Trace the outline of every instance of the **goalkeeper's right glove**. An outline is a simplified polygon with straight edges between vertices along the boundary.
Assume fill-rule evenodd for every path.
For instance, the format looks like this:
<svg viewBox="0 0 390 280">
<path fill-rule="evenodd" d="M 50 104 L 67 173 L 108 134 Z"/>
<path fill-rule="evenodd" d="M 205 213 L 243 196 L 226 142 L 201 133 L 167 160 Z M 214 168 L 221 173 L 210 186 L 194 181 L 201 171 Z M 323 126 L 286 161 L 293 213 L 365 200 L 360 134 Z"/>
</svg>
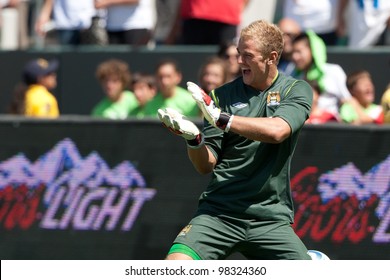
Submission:
<svg viewBox="0 0 390 280">
<path fill-rule="evenodd" d="M 186 140 L 188 146 L 193 149 L 196 149 L 200 147 L 204 144 L 204 138 L 202 134 L 194 123 L 185 118 L 186 117 L 175 110 L 170 108 L 164 109 L 158 109 L 158 116 L 164 126 L 168 128 L 173 133 L 182 137 Z"/>
<path fill-rule="evenodd" d="M 201 110 L 204 116 L 209 123 L 214 126 L 226 132 L 230 131 L 230 127 L 234 116 L 224 112 L 221 112 L 220 108 L 217 107 L 211 97 L 204 92 L 199 86 L 192 82 L 187 82 L 187 87 L 188 91 L 192 93 L 192 96 L 195 100 L 198 106 Z"/>
</svg>

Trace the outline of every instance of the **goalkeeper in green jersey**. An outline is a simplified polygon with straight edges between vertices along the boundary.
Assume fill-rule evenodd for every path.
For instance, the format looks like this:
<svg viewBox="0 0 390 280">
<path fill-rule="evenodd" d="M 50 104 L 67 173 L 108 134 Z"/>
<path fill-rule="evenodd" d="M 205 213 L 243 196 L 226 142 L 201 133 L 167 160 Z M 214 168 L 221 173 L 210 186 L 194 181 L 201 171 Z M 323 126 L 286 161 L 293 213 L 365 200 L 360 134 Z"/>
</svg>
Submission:
<svg viewBox="0 0 390 280">
<path fill-rule="evenodd" d="M 278 73 L 277 66 L 283 47 L 283 34 L 276 25 L 259 20 L 242 29 L 237 47 L 242 76 L 218 88 L 207 94 L 194 83 L 188 82 L 187 87 L 201 110 L 205 119 L 204 127 L 201 132 L 195 124 L 179 113 L 169 108 L 159 110 L 158 115 L 163 124 L 173 132 L 186 140 L 189 158 L 198 172 L 202 174 L 212 173 L 211 179 L 205 190 L 200 196 L 198 208 L 193 218 L 176 237 L 166 259 L 224 259 L 234 252 L 239 252 L 249 259 L 310 259 L 305 246 L 292 229 L 294 211 L 290 188 L 290 165 L 299 134 L 310 112 L 312 100 L 312 89 L 307 83 Z"/>
</svg>

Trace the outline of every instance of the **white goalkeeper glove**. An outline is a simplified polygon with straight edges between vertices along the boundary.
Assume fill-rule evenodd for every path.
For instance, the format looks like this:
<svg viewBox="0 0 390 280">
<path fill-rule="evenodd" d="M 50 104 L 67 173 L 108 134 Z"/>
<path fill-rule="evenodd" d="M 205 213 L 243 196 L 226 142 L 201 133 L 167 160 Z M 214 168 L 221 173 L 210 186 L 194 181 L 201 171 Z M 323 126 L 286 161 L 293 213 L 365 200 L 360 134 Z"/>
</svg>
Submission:
<svg viewBox="0 0 390 280">
<path fill-rule="evenodd" d="M 192 82 L 187 82 L 187 89 L 191 92 L 193 97 L 197 103 L 198 106 L 201 110 L 204 116 L 209 123 L 215 127 L 219 128 L 227 132 L 229 131 L 231 123 L 233 119 L 233 115 L 228 115 L 230 114 L 221 111 L 215 104 L 211 97 L 202 90 L 199 86 Z"/>
<path fill-rule="evenodd" d="M 192 122 L 185 118 L 186 117 L 175 110 L 170 108 L 164 109 L 158 109 L 158 116 L 164 126 L 168 128 L 173 133 L 182 137 L 186 140 L 187 144 L 190 148 L 196 149 L 200 147 L 204 144 L 204 138 L 196 125 Z"/>
</svg>

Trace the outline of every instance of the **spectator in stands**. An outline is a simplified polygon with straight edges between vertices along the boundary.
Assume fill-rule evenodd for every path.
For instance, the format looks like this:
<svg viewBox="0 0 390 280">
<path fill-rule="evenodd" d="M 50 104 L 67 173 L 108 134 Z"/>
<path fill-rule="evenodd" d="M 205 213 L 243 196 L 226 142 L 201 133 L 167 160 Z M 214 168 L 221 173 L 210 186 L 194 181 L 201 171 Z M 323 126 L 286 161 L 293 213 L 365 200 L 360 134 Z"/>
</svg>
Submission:
<svg viewBox="0 0 390 280">
<path fill-rule="evenodd" d="M 59 64 L 57 60 L 53 60 L 49 61 L 42 58 L 38 58 L 30 61 L 24 66 L 22 78 L 23 83 L 17 87 L 13 94 L 10 106 L 9 107 L 9 113 L 14 114 L 24 115 L 28 117 L 36 117 L 55 118 L 59 116 L 59 110 L 57 100 L 53 94 L 50 91 L 56 88 L 57 84 L 57 77 L 56 72 L 58 68 Z"/>
<path fill-rule="evenodd" d="M 95 7 L 98 9 L 107 9 L 107 20 L 106 27 L 108 34 L 110 44 L 123 44 L 136 46 L 145 45 L 152 39 L 152 31 L 155 25 L 154 16 L 155 10 L 154 1 L 150 0 L 122 0 L 119 4 L 117 0 L 95 0 Z"/>
<path fill-rule="evenodd" d="M 371 76 L 368 71 L 363 70 L 359 70 L 351 73 L 347 77 L 347 81 L 346 81 L 348 90 L 351 92 L 352 98 L 348 103 L 342 105 L 340 112 L 341 117 L 344 122 L 357 125 L 370 123 L 381 124 L 384 122 L 384 117 L 383 113 L 382 106 L 373 103 L 375 99 L 375 88 Z"/>
<path fill-rule="evenodd" d="M 314 80 L 310 81 L 308 81 L 308 82 L 312 88 L 313 92 L 313 100 L 311 110 L 309 117 L 306 122 L 308 124 L 321 124 L 331 122 L 340 122 L 340 118 L 339 115 L 329 111 L 327 109 L 318 107 L 318 100 L 321 93 L 320 87 L 319 87 L 318 83 Z"/>
<path fill-rule="evenodd" d="M 30 0 L 19 0 L 19 3 L 17 7 L 19 18 L 18 22 L 19 26 L 18 31 L 18 39 L 19 49 L 25 49 L 29 47 L 30 45 L 29 23 L 30 4 Z"/>
<path fill-rule="evenodd" d="M 390 26 L 390 1 L 370 0 L 356 0 L 352 1 L 348 0 L 340 0 L 341 3 L 338 14 L 339 20 L 339 33 L 346 34 L 349 48 L 364 48 L 377 45 L 382 45 L 386 44 L 385 37 L 387 30 Z M 346 10 L 348 6 L 350 7 L 348 16 L 346 16 Z M 346 21 L 348 18 L 348 24 Z"/>
<path fill-rule="evenodd" d="M 295 20 L 288 18 L 283 18 L 278 22 L 278 26 L 283 33 L 284 44 L 284 48 L 278 65 L 278 70 L 286 75 L 290 75 L 293 73 L 295 66 L 292 60 L 292 55 L 293 49 L 292 45 L 293 39 L 301 33 L 301 29 L 299 25 Z"/>
<path fill-rule="evenodd" d="M 338 23 L 337 13 L 340 0 L 298 0 L 285 0 L 283 8 L 283 17 L 295 20 L 300 26 L 303 31 L 311 30 L 323 39 L 326 45 L 336 45 L 338 41 L 337 27 Z"/>
<path fill-rule="evenodd" d="M 154 98 L 157 92 L 157 87 L 155 78 L 153 75 L 138 73 L 134 73 L 132 80 L 132 90 L 134 94 L 138 101 L 138 107 L 133 110 L 128 115 L 132 117 L 142 118 L 144 115 L 143 110 L 145 106 L 150 100 Z"/>
<path fill-rule="evenodd" d="M 175 23 L 177 8 L 180 4 L 180 0 L 156 0 L 156 14 L 157 14 L 155 27 L 153 37 L 156 44 L 160 45 L 165 43 L 169 34 Z"/>
<path fill-rule="evenodd" d="M 383 109 L 384 117 L 384 122 L 388 124 L 390 124 L 390 83 L 387 87 L 386 91 L 383 94 L 381 100 L 381 104 Z"/>
<path fill-rule="evenodd" d="M 0 10 L 4 8 L 12 7 L 16 7 L 21 0 L 0 0 Z"/>
<path fill-rule="evenodd" d="M 199 85 L 205 92 L 209 93 L 216 88 L 226 83 L 228 76 L 228 69 L 226 61 L 216 56 L 211 57 L 207 58 L 200 68 L 199 77 Z"/>
<path fill-rule="evenodd" d="M 96 117 L 100 117 L 112 119 L 126 119 L 133 110 L 136 110 L 139 105 L 134 93 L 128 90 L 131 80 L 131 73 L 128 65 L 126 62 L 116 59 L 110 59 L 103 62 L 97 67 L 96 76 L 101 85 L 106 96 L 92 109 L 92 115 Z"/>
<path fill-rule="evenodd" d="M 241 16 L 249 0 L 182 0 L 178 10 L 175 22 L 166 42 L 168 44 L 174 44 L 176 43 L 190 45 L 218 45 L 224 42 L 234 40 L 237 36 L 238 28 L 241 22 Z"/>
<path fill-rule="evenodd" d="M 331 113 L 337 115 L 341 104 L 351 99 L 351 95 L 346 86 L 346 74 L 340 65 L 336 64 L 327 63 L 326 46 L 323 40 L 312 31 L 308 30 L 295 38 L 293 42 L 293 53 L 292 58 L 296 67 L 292 75 L 293 77 L 300 78 L 310 81 L 315 80 L 319 85 L 321 93 L 318 99 L 318 107 L 321 109 L 326 109 Z"/>
<path fill-rule="evenodd" d="M 9 0 L 0 0 L 0 33 L 2 30 L 1 31 L 3 24 L 3 17 L 2 19 L 3 15 L 2 16 L 3 12 L 2 10 L 5 8 L 7 8 Z M 0 42 L 1 44 L 1 40 Z"/>
<path fill-rule="evenodd" d="M 13 34 L 15 42 L 15 49 L 26 49 L 29 45 L 28 22 L 28 16 L 29 0 L 0 0 L 0 35 L 2 32 L 2 20 L 2 9 L 4 8 L 15 11 L 9 15 L 10 17 L 13 13 L 14 20 L 8 19 L 7 25 L 13 25 L 16 32 L 11 31 L 7 30 L 9 32 Z M 1 42 L 0 47 L 8 44 L 5 42 Z M 3 26 L 3 28 L 9 28 L 9 26 Z"/>
<path fill-rule="evenodd" d="M 241 70 L 238 62 L 238 58 L 237 45 L 235 41 L 229 41 L 223 43 L 219 45 L 219 48 L 217 54 L 219 57 L 227 61 L 228 65 L 228 74 L 227 81 L 231 81 L 240 76 L 241 74 Z"/>
<path fill-rule="evenodd" d="M 51 28 L 55 29 L 58 36 L 58 42 L 62 45 L 77 45 L 81 44 L 81 31 L 90 28 L 92 21 L 92 17 L 96 15 L 96 11 L 94 7 L 94 0 L 44 0 L 44 2 L 39 15 L 35 24 L 35 29 L 38 35 L 44 37 Z M 52 22 L 55 26 L 50 26 Z"/>
<path fill-rule="evenodd" d="M 384 117 L 384 122 L 388 124 L 390 124 L 390 84 L 388 84 L 387 88 L 383 94 L 381 99 L 381 103 Z"/>
<path fill-rule="evenodd" d="M 145 117 L 153 117 L 157 118 L 157 113 L 158 109 L 167 107 L 172 108 L 189 117 L 195 117 L 199 116 L 199 109 L 191 95 L 187 90 L 179 86 L 182 79 L 182 74 L 178 64 L 175 60 L 169 58 L 163 60 L 157 65 L 155 73 L 156 73 L 156 79 L 158 91 L 155 97 L 145 105 L 144 112 Z"/>
</svg>

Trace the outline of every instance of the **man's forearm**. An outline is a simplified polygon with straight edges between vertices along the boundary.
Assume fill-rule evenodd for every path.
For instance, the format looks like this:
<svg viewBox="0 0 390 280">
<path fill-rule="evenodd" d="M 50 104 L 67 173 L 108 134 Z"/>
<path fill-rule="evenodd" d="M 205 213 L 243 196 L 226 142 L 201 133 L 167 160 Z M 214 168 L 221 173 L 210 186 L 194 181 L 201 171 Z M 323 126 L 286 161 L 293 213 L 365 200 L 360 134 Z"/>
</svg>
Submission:
<svg viewBox="0 0 390 280">
<path fill-rule="evenodd" d="M 278 143 L 282 142 L 291 135 L 291 129 L 287 122 L 280 118 L 252 118 L 237 116 L 235 115 L 230 127 L 230 131 L 252 140 L 265 142 L 268 143 Z"/>
<path fill-rule="evenodd" d="M 209 149 L 208 149 L 206 145 L 203 145 L 197 149 L 193 149 L 189 147 L 187 148 L 188 152 L 189 159 L 190 159 L 195 169 L 201 174 L 207 174 L 211 172 L 214 168 L 216 164 L 216 159 Z"/>
</svg>

